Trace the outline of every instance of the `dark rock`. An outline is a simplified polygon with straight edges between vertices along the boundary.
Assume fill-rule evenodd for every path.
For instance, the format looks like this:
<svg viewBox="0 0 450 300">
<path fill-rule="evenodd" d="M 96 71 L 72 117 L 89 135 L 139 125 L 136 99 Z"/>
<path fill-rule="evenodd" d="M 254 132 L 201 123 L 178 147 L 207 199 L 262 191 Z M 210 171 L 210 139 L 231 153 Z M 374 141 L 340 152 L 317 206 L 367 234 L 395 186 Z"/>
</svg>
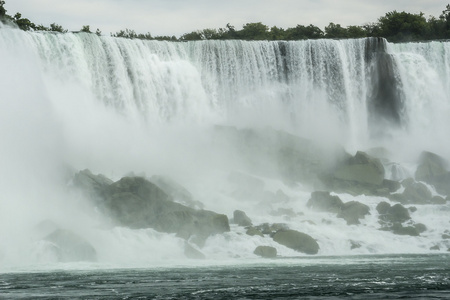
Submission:
<svg viewBox="0 0 450 300">
<path fill-rule="evenodd" d="M 266 258 L 274 258 L 277 256 L 277 252 L 276 248 L 269 246 L 259 246 L 254 250 L 254 254 Z"/>
<path fill-rule="evenodd" d="M 447 173 L 448 163 L 446 160 L 438 155 L 431 152 L 423 151 L 419 158 L 419 165 L 416 171 L 415 176 L 416 180 L 418 180 L 433 184 L 434 179 L 439 176 L 443 175 Z"/>
<path fill-rule="evenodd" d="M 392 206 L 388 203 L 384 201 L 381 202 L 377 205 L 376 210 L 377 210 L 379 214 L 383 215 L 388 213 L 388 212 L 391 207 Z"/>
<path fill-rule="evenodd" d="M 359 151 L 355 155 L 355 156 L 348 159 L 346 163 L 337 168 L 333 174 L 336 179 L 348 181 L 353 181 L 359 183 L 374 185 L 378 186 L 383 183 L 385 173 L 384 168 L 379 159 L 370 156 L 363 152 Z"/>
<path fill-rule="evenodd" d="M 401 188 L 401 183 L 397 181 L 384 179 L 382 183 L 382 187 L 387 188 L 390 193 L 396 192 L 397 190 Z"/>
<path fill-rule="evenodd" d="M 329 192 L 321 191 L 316 191 L 311 193 L 311 197 L 307 203 L 307 207 L 316 211 L 329 212 L 337 213 L 341 211 L 342 206 L 344 205 L 341 199 L 337 196 L 332 196 Z"/>
<path fill-rule="evenodd" d="M 154 184 L 141 177 L 126 177 L 106 187 L 102 194 L 103 198 L 101 207 L 105 213 L 120 225 L 132 228 L 153 228 L 161 232 L 176 233 L 180 236 L 186 238 L 195 234 L 206 236 L 229 231 L 228 219 L 225 215 L 221 215 L 210 211 L 193 209 L 172 201 L 172 198 Z"/>
<path fill-rule="evenodd" d="M 413 224 L 415 225 L 413 226 L 419 234 L 425 232 L 427 229 L 426 225 L 425 225 L 421 223 L 415 223 L 417 224 Z"/>
<path fill-rule="evenodd" d="M 356 249 L 361 247 L 361 244 L 358 242 L 351 240 L 350 239 L 351 249 L 351 250 Z"/>
<path fill-rule="evenodd" d="M 417 210 L 418 209 L 414 206 L 410 206 L 409 208 L 408 206 L 408 210 L 411 212 L 416 212 Z"/>
<path fill-rule="evenodd" d="M 187 258 L 194 259 L 204 259 L 206 258 L 204 254 L 203 253 L 196 249 L 187 242 L 185 242 L 184 245 L 184 253 Z"/>
<path fill-rule="evenodd" d="M 449 165 L 448 161 L 441 157 L 433 153 L 429 152 L 422 152 L 422 153 L 419 159 L 419 165 L 416 171 L 415 176 L 417 180 L 423 181 L 434 186 L 437 192 L 441 194 L 450 195 L 450 173 L 448 170 Z"/>
<path fill-rule="evenodd" d="M 348 225 L 360 224 L 359 219 L 363 219 L 366 215 L 370 214 L 369 212 L 370 208 L 366 205 L 356 201 L 345 202 L 337 216 L 338 218 L 342 218 L 346 220 Z"/>
<path fill-rule="evenodd" d="M 403 197 L 409 202 L 406 203 L 417 204 L 424 204 L 429 203 L 432 197 L 432 193 L 431 192 L 425 184 L 418 182 L 414 182 L 414 183 L 407 185 L 403 193 Z"/>
<path fill-rule="evenodd" d="M 439 251 L 440 249 L 439 245 L 435 245 L 429 248 L 430 250 L 434 250 Z"/>
<path fill-rule="evenodd" d="M 252 225 L 252 221 L 251 220 L 246 214 L 246 213 L 240 210 L 235 210 L 233 214 L 233 217 L 234 223 L 238 224 L 240 226 L 246 227 Z"/>
<path fill-rule="evenodd" d="M 44 240 L 48 241 L 54 244 L 55 247 L 53 249 L 59 261 L 63 262 L 84 261 L 97 261 L 97 254 L 95 248 L 87 241 L 78 235 L 68 230 L 58 229 L 53 232 L 45 237 Z"/>
<path fill-rule="evenodd" d="M 255 228 L 264 234 L 267 234 L 272 236 L 276 231 L 284 229 L 288 229 L 287 225 L 286 224 L 278 223 L 268 224 L 270 223 L 264 223 L 255 227 Z"/>
<path fill-rule="evenodd" d="M 399 204 L 395 204 L 388 209 L 385 214 L 380 214 L 380 219 L 387 222 L 396 223 L 401 223 L 411 219 L 411 218 L 408 211 L 403 205 Z"/>
<path fill-rule="evenodd" d="M 257 235 L 262 237 L 264 236 L 262 232 L 258 229 L 253 227 L 250 227 L 246 232 L 247 235 L 253 236 Z"/>
<path fill-rule="evenodd" d="M 272 237 L 274 241 L 287 247 L 303 253 L 310 254 L 317 254 L 319 249 L 318 243 L 310 236 L 304 233 L 293 230 L 282 230 L 277 231 Z"/>
<path fill-rule="evenodd" d="M 404 227 L 403 225 L 399 223 L 395 223 L 392 227 L 392 230 L 394 234 L 400 235 L 419 236 L 420 234 L 420 233 L 416 228 L 412 226 L 408 226 Z"/>
</svg>

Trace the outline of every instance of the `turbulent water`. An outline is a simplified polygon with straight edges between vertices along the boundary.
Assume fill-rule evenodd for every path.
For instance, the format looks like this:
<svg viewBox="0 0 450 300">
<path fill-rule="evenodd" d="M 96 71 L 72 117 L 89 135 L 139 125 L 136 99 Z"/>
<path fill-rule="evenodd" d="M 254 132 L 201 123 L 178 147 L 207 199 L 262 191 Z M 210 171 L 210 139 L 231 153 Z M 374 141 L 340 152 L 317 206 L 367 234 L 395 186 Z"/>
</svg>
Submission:
<svg viewBox="0 0 450 300">
<path fill-rule="evenodd" d="M 419 237 L 401 236 L 379 230 L 376 208 L 380 197 L 339 195 L 345 201 L 357 200 L 370 206 L 371 214 L 358 226 L 348 226 L 344 220 L 305 209 L 311 190 L 301 186 L 286 185 L 280 178 L 258 175 L 269 192 L 281 190 L 290 197 L 288 202 L 267 205 L 230 196 L 226 179 L 231 170 L 245 171 L 240 159 L 225 147 L 218 147 L 212 132 L 215 125 L 281 130 L 322 143 L 340 143 L 349 153 L 377 146 L 384 146 L 401 171 L 395 179 L 403 179 L 414 175 L 416 159 L 421 151 L 428 149 L 450 160 L 450 42 L 391 44 L 381 39 L 295 41 L 289 42 L 203 41 L 179 43 L 122 39 L 83 33 L 66 33 L 25 32 L 5 27 L 0 27 L 0 271 L 62 267 L 49 249 L 48 243 L 39 239 L 36 224 L 49 219 L 75 232 L 90 242 L 98 253 L 98 267 L 151 267 L 177 264 L 184 259 L 182 239 L 150 229 L 135 230 L 121 227 L 109 227 L 90 202 L 79 194 L 71 192 L 67 170 L 89 169 L 115 180 L 128 173 L 169 176 L 181 183 L 208 209 L 231 216 L 235 209 L 245 210 L 255 224 L 281 222 L 311 235 L 319 242 L 321 256 L 334 255 L 412 253 L 430 253 L 431 246 L 440 245 L 440 252 L 446 252 L 450 245 L 442 241 L 441 234 L 449 225 L 449 205 L 420 205 L 413 219 L 424 224 L 430 229 Z M 209 265 L 221 260 L 234 264 L 246 259 L 256 259 L 253 251 L 257 245 L 275 245 L 280 256 L 291 257 L 300 254 L 265 237 L 245 235 L 245 229 L 233 225 L 231 232 L 208 238 L 202 250 Z M 291 209 L 295 214 L 289 217 L 272 214 L 279 208 Z M 350 249 L 350 242 L 359 241 L 360 248 Z M 228 290 L 227 282 L 214 288 Z M 386 165 L 387 178 L 395 177 Z M 70 274 L 68 280 L 76 280 L 77 274 Z M 319 276 L 319 286 L 328 280 Z M 289 287 L 301 289 L 295 283 L 288 283 Z M 250 293 L 253 282 L 242 293 Z M 128 279 L 117 278 L 117 282 L 128 282 Z M 10 282 L 6 277 L 2 289 Z M 174 297 L 185 293 L 177 290 Z"/>
</svg>

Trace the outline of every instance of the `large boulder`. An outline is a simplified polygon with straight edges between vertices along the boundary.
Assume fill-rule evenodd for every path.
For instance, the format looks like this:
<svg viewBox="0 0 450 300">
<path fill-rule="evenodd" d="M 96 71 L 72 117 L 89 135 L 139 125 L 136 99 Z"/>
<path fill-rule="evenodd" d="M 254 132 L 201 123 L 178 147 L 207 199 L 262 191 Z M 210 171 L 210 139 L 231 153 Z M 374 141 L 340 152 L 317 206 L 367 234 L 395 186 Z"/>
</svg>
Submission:
<svg viewBox="0 0 450 300">
<path fill-rule="evenodd" d="M 172 201 L 172 198 L 157 186 L 144 178 L 140 177 L 125 177 L 103 189 L 101 207 L 105 213 L 120 225 L 132 228 L 153 228 L 161 232 L 176 233 L 181 237 L 188 238 L 192 235 L 210 236 L 214 234 L 226 232 L 230 230 L 227 216 L 204 210 L 197 210 Z"/>
<path fill-rule="evenodd" d="M 44 236 L 44 240 L 52 244 L 52 250 L 59 261 L 63 262 L 84 261 L 97 261 L 97 254 L 95 249 L 88 241 L 84 239 L 80 236 L 69 230 L 61 229 L 57 229 L 45 237 Z"/>
<path fill-rule="evenodd" d="M 247 216 L 245 212 L 240 210 L 235 210 L 233 214 L 233 219 L 234 223 L 244 227 L 251 226 L 252 224 L 252 223 L 251 219 Z"/>
<path fill-rule="evenodd" d="M 272 237 L 274 241 L 280 244 L 297 251 L 307 254 L 317 254 L 319 250 L 319 246 L 317 242 L 313 238 L 307 234 L 293 230 L 287 230 L 281 229 L 276 232 Z"/>
<path fill-rule="evenodd" d="M 381 185 L 384 179 L 385 172 L 384 168 L 379 159 L 374 158 L 363 152 L 359 151 L 353 157 L 349 158 L 346 162 L 336 169 L 333 175 L 336 179 L 348 181 L 353 181 L 359 183 L 373 185 Z"/>
<path fill-rule="evenodd" d="M 407 221 L 411 219 L 409 212 L 404 206 L 400 204 L 396 204 L 392 206 L 385 202 L 382 202 L 378 204 L 377 209 L 380 214 L 379 219 L 386 222 L 397 223 L 401 223 Z"/>
<path fill-rule="evenodd" d="M 269 246 L 257 246 L 253 253 L 261 257 L 266 258 L 274 258 L 277 256 L 277 252 L 276 248 Z"/>
<path fill-rule="evenodd" d="M 346 220 L 348 225 L 351 225 L 360 224 L 359 220 L 364 218 L 366 215 L 370 214 L 370 208 L 366 205 L 362 203 L 355 201 L 351 201 L 343 204 L 340 211 L 337 216 L 338 218 L 342 218 Z"/>
<path fill-rule="evenodd" d="M 326 212 L 339 213 L 341 209 L 344 204 L 341 199 L 337 196 L 332 196 L 329 192 L 321 191 L 316 191 L 311 193 L 311 198 L 308 200 L 307 205 L 308 208 L 318 211 Z"/>
<path fill-rule="evenodd" d="M 415 173 L 416 180 L 423 181 L 429 184 L 434 185 L 437 191 L 442 194 L 450 195 L 450 172 L 448 171 L 449 165 L 448 161 L 442 157 L 436 154 L 429 152 L 423 151 L 419 158 L 419 164 Z"/>
</svg>

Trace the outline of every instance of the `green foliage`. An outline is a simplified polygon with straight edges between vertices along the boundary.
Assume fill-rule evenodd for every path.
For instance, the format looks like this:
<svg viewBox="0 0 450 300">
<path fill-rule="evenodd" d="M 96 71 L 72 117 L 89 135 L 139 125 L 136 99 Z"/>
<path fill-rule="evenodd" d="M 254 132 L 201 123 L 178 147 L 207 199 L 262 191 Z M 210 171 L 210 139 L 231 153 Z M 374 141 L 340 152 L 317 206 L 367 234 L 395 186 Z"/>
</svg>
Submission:
<svg viewBox="0 0 450 300">
<path fill-rule="evenodd" d="M 332 22 L 322 30 L 312 24 L 307 26 L 301 25 L 291 28 L 284 29 L 276 26 L 270 28 L 260 22 L 252 23 L 246 23 L 241 30 L 237 30 L 234 26 L 229 23 L 224 28 L 199 30 L 184 34 L 178 39 L 174 36 L 159 36 L 153 37 L 150 33 L 138 34 L 133 30 L 125 29 L 110 35 L 114 37 L 134 39 L 172 41 L 215 40 L 233 39 L 254 40 L 295 40 L 328 38 L 339 39 L 371 37 L 383 37 L 390 41 L 395 42 L 440 39 L 450 39 L 450 5 L 449 3 L 438 18 L 431 16 L 426 20 L 423 13 L 415 14 L 404 12 L 391 11 L 379 18 L 377 23 L 368 23 L 361 26 L 349 26 L 345 28 Z M 25 30 L 51 31 L 64 33 L 68 31 L 60 25 L 53 23 L 48 27 L 42 25 L 36 25 L 26 18 L 22 18 L 21 13 L 16 13 L 13 17 L 6 14 L 5 1 L 0 0 L 0 21 L 5 23 L 10 22 L 15 23 L 20 29 Z M 84 25 L 80 31 L 91 33 L 89 25 Z M 95 33 L 100 36 L 101 32 L 98 28 Z"/>
<path fill-rule="evenodd" d="M 80 32 L 91 33 L 90 28 L 90 26 L 88 25 L 84 25 L 80 31 Z"/>
<path fill-rule="evenodd" d="M 0 18 L 4 18 L 6 15 L 7 10 L 4 8 L 5 2 L 6 1 L 0 0 Z"/>
</svg>

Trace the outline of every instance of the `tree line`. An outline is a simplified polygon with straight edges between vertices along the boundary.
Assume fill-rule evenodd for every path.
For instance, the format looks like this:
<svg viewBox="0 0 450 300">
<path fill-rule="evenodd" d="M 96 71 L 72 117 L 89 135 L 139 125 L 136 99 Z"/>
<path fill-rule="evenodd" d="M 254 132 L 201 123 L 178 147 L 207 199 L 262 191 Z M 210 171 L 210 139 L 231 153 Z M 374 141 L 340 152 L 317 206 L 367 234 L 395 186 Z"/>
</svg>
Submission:
<svg viewBox="0 0 450 300">
<path fill-rule="evenodd" d="M 382 37 L 391 42 L 402 42 L 446 39 L 450 39 L 450 4 L 448 4 L 439 17 L 430 16 L 426 18 L 422 12 L 416 14 L 412 13 L 392 11 L 379 18 L 377 22 L 367 24 L 360 26 L 355 25 L 344 27 L 339 24 L 331 23 L 323 29 L 311 24 L 307 26 L 301 25 L 285 29 L 276 26 L 270 27 L 260 22 L 247 23 L 238 31 L 233 25 L 227 24 L 224 28 L 199 30 L 183 34 L 178 38 L 174 36 L 153 36 L 149 33 L 142 34 L 130 29 L 121 30 L 115 33 L 111 33 L 111 36 L 116 37 L 135 39 L 181 41 L 208 40 L 227 40 L 231 39 L 250 40 L 294 40 L 317 39 L 344 39 L 370 37 Z M 0 0 L 0 21 L 15 23 L 21 30 L 51 31 L 64 33 L 68 31 L 60 25 L 53 23 L 49 26 L 37 25 L 17 12 L 13 17 L 7 14 L 4 0 Z M 85 25 L 78 31 L 92 33 L 89 25 Z M 101 31 L 97 29 L 94 33 L 101 35 Z"/>
</svg>

